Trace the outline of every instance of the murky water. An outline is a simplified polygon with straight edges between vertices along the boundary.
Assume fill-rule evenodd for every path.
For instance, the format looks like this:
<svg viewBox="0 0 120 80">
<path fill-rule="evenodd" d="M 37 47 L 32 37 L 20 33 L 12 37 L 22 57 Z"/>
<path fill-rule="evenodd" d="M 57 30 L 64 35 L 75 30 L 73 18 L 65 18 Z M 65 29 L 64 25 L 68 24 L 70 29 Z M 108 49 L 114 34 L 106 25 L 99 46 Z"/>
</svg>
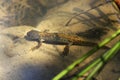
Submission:
<svg viewBox="0 0 120 80">
<path fill-rule="evenodd" d="M 111 2 L 103 0 L 1 0 L 0 3 L 0 15 L 1 13 L 0 20 L 0 80 L 49 80 L 53 77 L 63 69 L 77 59 L 90 50 L 93 47 L 83 46 L 77 46 L 75 45 L 70 47 L 69 55 L 65 57 L 62 57 L 61 55 L 64 49 L 65 45 L 57 45 L 42 43 L 41 47 L 40 48 L 33 51 L 30 49 L 37 45 L 37 42 L 31 41 L 26 40 L 24 37 L 28 31 L 34 29 L 42 32 L 59 33 L 75 34 L 79 35 L 82 39 L 83 40 L 87 40 L 91 42 L 99 43 L 100 42 L 105 38 L 109 36 L 113 33 L 120 28 L 120 22 L 118 8 L 116 9 Z M 115 80 L 119 77 L 120 73 L 120 67 L 119 69 L 120 64 L 119 59 L 120 61 L 120 55 L 118 54 L 112 61 L 108 63 L 98 77 L 98 80 Z M 106 51 L 105 49 L 102 49 L 95 54 L 95 55 L 85 62 L 86 63 L 87 63 L 95 57 Z M 120 35 L 117 38 L 107 45 L 108 46 L 110 47 L 120 39 Z"/>
</svg>

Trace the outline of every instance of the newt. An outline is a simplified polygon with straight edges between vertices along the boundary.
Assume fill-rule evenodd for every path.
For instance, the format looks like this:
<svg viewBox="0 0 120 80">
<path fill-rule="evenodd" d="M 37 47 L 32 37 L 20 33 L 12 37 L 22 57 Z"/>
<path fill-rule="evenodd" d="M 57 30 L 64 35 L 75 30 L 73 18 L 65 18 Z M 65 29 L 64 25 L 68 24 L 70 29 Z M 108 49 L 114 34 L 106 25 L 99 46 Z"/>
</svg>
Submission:
<svg viewBox="0 0 120 80">
<path fill-rule="evenodd" d="M 30 30 L 32 31 L 28 31 L 25 37 L 27 40 L 33 41 L 37 41 L 38 43 L 38 45 L 32 48 L 32 50 L 36 49 L 40 47 L 42 43 L 55 44 L 62 45 L 66 45 L 63 52 L 63 55 L 68 55 L 70 46 L 72 45 L 85 46 L 92 46 L 90 47 L 98 46 L 98 44 L 93 42 L 91 42 L 87 40 L 86 40 L 83 38 L 79 36 L 74 34 L 62 33 L 52 33 L 44 32 L 40 32 L 36 30 Z M 105 46 L 102 47 L 105 49 L 109 49 L 109 47 Z"/>
</svg>

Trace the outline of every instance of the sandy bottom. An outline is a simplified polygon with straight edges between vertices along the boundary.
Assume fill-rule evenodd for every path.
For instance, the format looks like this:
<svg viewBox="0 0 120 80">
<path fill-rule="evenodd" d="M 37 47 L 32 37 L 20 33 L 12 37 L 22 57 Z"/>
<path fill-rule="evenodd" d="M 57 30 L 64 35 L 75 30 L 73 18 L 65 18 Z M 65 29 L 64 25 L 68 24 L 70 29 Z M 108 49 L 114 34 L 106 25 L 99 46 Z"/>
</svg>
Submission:
<svg viewBox="0 0 120 80">
<path fill-rule="evenodd" d="M 28 31 L 32 30 L 33 29 L 41 31 L 49 30 L 47 31 L 52 33 L 56 32 L 61 33 L 68 33 L 73 34 L 77 33 L 84 32 L 87 30 L 94 28 L 104 28 L 108 29 L 108 31 L 101 35 L 101 34 L 96 36 L 96 38 L 91 39 L 87 38 L 88 41 L 99 43 L 100 42 L 105 38 L 108 37 L 118 29 L 120 28 L 119 23 L 119 19 L 117 15 L 118 13 L 111 3 L 107 3 L 106 4 L 104 0 L 68 0 L 68 1 L 64 3 L 54 7 L 47 10 L 46 14 L 40 20 L 38 19 L 39 24 L 35 24 L 38 26 L 33 27 L 28 25 L 12 26 L 8 28 L 4 27 L 6 26 L 1 26 L 0 29 L 0 80 L 50 80 L 57 74 L 62 70 L 66 68 L 71 63 L 79 58 L 84 54 L 89 51 L 93 47 L 81 46 L 75 46 L 75 45 L 70 47 L 70 52 L 68 56 L 63 57 L 61 54 L 63 50 L 65 45 L 58 45 L 48 44 L 42 43 L 42 46 L 40 48 L 33 51 L 30 49 L 37 45 L 37 43 L 33 41 L 28 41 L 24 39 L 24 37 Z M 108 63 L 106 65 L 100 74 L 98 75 L 97 80 L 117 80 L 120 76 L 120 52 L 118 52 L 118 54 Z M 101 54 L 106 51 L 105 49 L 101 49 L 94 55 L 90 58 L 80 65 L 80 67 Z M 120 35 L 118 37 L 111 42 L 111 43 L 107 44 L 107 46 L 111 47 L 120 39 Z M 75 14 L 79 14 L 79 15 L 72 19 L 68 26 L 65 26 L 69 19 L 75 15 Z M 72 74 L 79 69 L 75 69 L 75 71 L 73 71 L 69 74 Z M 4 15 L 1 10 L 1 13 L 4 17 Z M 82 38 L 85 39 L 86 41 L 86 38 Z M 97 39 L 100 38 L 102 39 Z"/>
</svg>

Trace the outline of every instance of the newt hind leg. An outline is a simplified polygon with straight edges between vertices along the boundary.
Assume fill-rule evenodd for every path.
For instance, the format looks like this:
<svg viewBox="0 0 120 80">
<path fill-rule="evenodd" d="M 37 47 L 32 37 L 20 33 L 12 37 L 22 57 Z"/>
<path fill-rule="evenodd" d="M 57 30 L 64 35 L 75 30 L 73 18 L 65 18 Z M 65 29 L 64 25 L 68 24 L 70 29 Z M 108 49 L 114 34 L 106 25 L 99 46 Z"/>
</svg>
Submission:
<svg viewBox="0 0 120 80">
<path fill-rule="evenodd" d="M 74 43 L 70 43 L 64 47 L 64 51 L 62 53 L 63 56 L 67 56 L 69 54 L 69 50 L 70 46 Z"/>
</svg>

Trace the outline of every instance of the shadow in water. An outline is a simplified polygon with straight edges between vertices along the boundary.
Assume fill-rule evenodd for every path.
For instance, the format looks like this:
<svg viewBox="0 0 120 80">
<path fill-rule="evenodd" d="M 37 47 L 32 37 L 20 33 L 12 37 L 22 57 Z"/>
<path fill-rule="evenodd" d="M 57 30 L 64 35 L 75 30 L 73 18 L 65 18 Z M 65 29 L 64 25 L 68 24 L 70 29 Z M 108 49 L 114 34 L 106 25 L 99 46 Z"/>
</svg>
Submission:
<svg viewBox="0 0 120 80">
<path fill-rule="evenodd" d="M 106 28 L 93 28 L 88 30 L 87 30 L 84 32 L 75 33 L 78 35 L 78 36 L 89 39 L 95 39 L 98 40 L 96 39 L 100 40 L 103 35 L 104 37 L 105 33 L 106 35 L 109 30 Z"/>
<path fill-rule="evenodd" d="M 24 25 L 36 26 L 42 19 L 43 17 L 47 12 L 48 9 L 49 11 L 49 9 L 62 4 L 66 3 L 69 0 L 64 0 L 61 2 L 60 2 L 57 0 L 48 0 L 50 1 L 44 0 L 46 1 L 40 0 L 30 0 L 16 1 L 16 2 L 12 0 L 8 1 L 5 0 L 1 1 L 0 2 L 0 10 L 2 10 L 5 15 L 1 15 L 2 17 L 0 19 L 0 25 L 7 27 L 15 26 Z"/>
<path fill-rule="evenodd" d="M 58 71 L 59 73 L 63 68 L 64 70 L 63 64 L 60 65 L 56 59 L 56 63 L 47 63 L 49 64 L 45 63 L 41 63 L 39 60 L 39 64 L 34 64 L 36 63 L 32 64 L 34 63 L 28 63 L 27 61 L 27 64 L 23 64 L 19 66 L 21 67 L 17 68 L 17 70 L 15 70 L 13 74 L 11 74 L 12 77 L 16 76 L 16 79 L 14 78 L 11 80 L 19 80 L 17 79 L 24 80 L 52 80 L 52 79 L 57 73 L 58 75 Z"/>
<path fill-rule="evenodd" d="M 107 26 L 109 28 L 113 29 L 113 30 L 118 30 L 115 28 L 113 24 L 114 22 L 119 22 L 117 20 L 116 21 L 113 21 L 108 17 L 113 15 L 117 15 L 117 13 L 113 12 L 110 14 L 106 14 L 103 10 L 100 9 L 100 8 L 96 8 L 95 10 L 97 11 L 100 16 L 104 16 L 103 20 L 104 20 L 103 24 L 107 24 L 105 26 Z M 99 3 L 99 1 L 93 0 L 93 1 L 92 0 L 90 4 L 91 7 L 96 7 L 96 5 L 95 4 Z M 112 4 L 111 2 L 112 2 L 112 0 L 107 0 L 104 2 L 105 4 L 104 5 L 110 5 L 110 3 Z M 93 3 L 94 3 L 94 4 Z M 101 25 L 102 26 L 102 25 Z M 104 25 L 103 26 L 104 26 Z"/>
<path fill-rule="evenodd" d="M 96 5 L 98 6 L 94 5 L 98 2 L 99 3 L 100 1 L 93 1 L 96 3 L 92 4 L 94 3 L 90 3 L 91 8 L 85 11 L 79 8 L 76 8 L 76 7 L 72 10 L 76 11 L 77 14 L 76 14 L 72 17 L 71 18 L 66 24 L 66 26 L 75 24 L 80 23 L 84 24 L 90 27 L 107 27 L 111 29 L 116 30 L 116 29 L 117 28 L 113 27 L 113 23 L 118 22 L 117 20 L 112 20 L 108 17 L 110 16 L 117 15 L 117 13 L 116 12 L 106 13 L 105 14 L 105 10 L 104 12 L 100 7 L 105 5 L 109 5 L 111 3 L 109 2 L 103 3 Z M 75 23 L 70 24 L 72 23 L 69 23 L 73 20 L 72 19 L 76 19 L 79 21 Z M 96 15 L 90 12 L 95 12 L 100 16 L 94 16 Z"/>
</svg>

